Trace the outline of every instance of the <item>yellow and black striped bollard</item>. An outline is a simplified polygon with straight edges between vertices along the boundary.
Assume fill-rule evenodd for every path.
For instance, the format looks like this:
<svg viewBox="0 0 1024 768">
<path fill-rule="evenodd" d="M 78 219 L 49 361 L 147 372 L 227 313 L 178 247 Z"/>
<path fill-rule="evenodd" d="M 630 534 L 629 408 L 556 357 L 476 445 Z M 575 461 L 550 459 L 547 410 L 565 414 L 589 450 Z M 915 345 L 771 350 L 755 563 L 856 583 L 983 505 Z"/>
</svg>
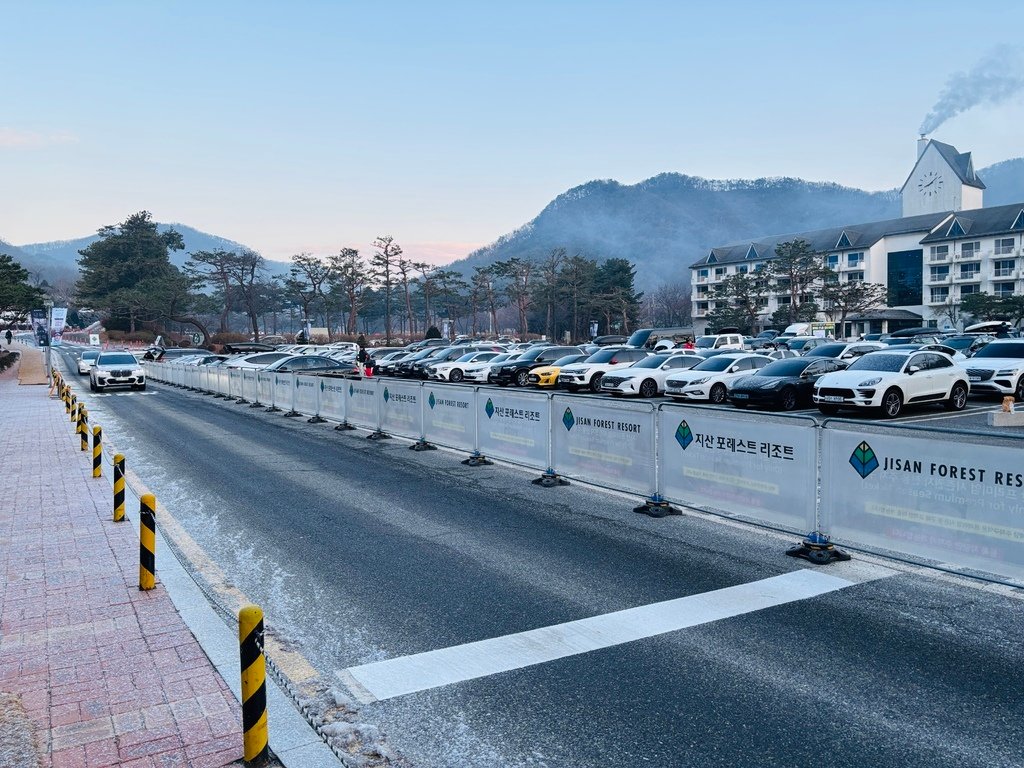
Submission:
<svg viewBox="0 0 1024 768">
<path fill-rule="evenodd" d="M 125 481 L 124 477 L 125 461 L 125 457 L 121 454 L 115 454 L 113 462 L 113 486 L 114 498 L 113 521 L 118 522 L 123 521 L 125 514 Z"/>
<path fill-rule="evenodd" d="M 98 425 L 93 427 L 92 433 L 93 437 L 92 444 L 92 452 L 93 460 L 92 477 L 97 478 L 102 477 L 102 428 Z"/>
<path fill-rule="evenodd" d="M 76 395 L 72 394 L 71 397 L 71 405 L 70 418 L 72 424 L 77 423 L 78 417 L 78 404 Z"/>
<path fill-rule="evenodd" d="M 268 757 L 268 731 L 266 695 L 263 612 L 258 606 L 249 604 L 239 610 L 239 635 L 242 703 L 243 743 L 243 755 L 245 762 L 259 764 Z"/>
<path fill-rule="evenodd" d="M 155 564 L 156 548 L 155 525 L 156 501 L 154 494 L 143 494 L 140 499 L 140 557 L 139 590 L 152 590 L 155 586 Z"/>
<path fill-rule="evenodd" d="M 70 398 L 70 385 L 65 384 L 62 391 L 63 399 L 66 413 L 70 414 L 71 409 Z"/>
<path fill-rule="evenodd" d="M 79 410 L 79 423 L 80 435 L 81 451 L 88 451 L 89 447 L 89 435 L 88 431 L 89 427 L 88 422 L 88 412 L 86 408 L 80 405 Z"/>
</svg>

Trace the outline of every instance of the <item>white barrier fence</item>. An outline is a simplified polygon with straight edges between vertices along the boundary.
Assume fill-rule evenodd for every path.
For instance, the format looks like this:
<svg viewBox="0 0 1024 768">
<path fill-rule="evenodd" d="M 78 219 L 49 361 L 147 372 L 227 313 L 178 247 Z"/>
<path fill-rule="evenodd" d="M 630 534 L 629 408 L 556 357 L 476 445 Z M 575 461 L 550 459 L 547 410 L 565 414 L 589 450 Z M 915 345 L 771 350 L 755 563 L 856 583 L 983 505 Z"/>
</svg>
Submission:
<svg viewBox="0 0 1024 768">
<path fill-rule="evenodd" d="M 930 431 L 829 420 L 822 426 L 809 417 L 726 411 L 702 407 L 618 400 L 384 379 L 347 379 L 244 372 L 239 380 L 225 375 L 227 391 L 261 404 L 466 451 L 619 490 L 660 497 L 674 503 L 719 510 L 796 534 L 822 529 L 847 546 L 901 553 L 944 563 L 950 567 L 979 570 L 1024 582 L 1024 441 L 1002 440 L 1000 446 L 959 439 L 955 458 L 950 458 L 949 436 Z M 187 365 L 146 364 L 149 377 L 219 392 L 220 381 Z"/>
</svg>

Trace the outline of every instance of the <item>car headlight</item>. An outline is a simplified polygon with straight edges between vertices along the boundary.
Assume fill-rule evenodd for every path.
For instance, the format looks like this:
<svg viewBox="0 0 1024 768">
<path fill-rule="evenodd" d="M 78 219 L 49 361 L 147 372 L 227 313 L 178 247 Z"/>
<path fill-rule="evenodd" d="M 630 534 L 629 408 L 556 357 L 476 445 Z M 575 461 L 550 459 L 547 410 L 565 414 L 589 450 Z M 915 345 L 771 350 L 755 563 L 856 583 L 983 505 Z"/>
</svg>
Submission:
<svg viewBox="0 0 1024 768">
<path fill-rule="evenodd" d="M 862 381 L 857 385 L 860 387 L 865 387 L 872 386 L 876 385 L 882 381 L 882 377 L 876 377 Z"/>
<path fill-rule="evenodd" d="M 1016 372 L 1015 369 L 1005 369 L 997 371 L 996 376 L 1011 376 Z"/>
<path fill-rule="evenodd" d="M 709 381 L 710 377 L 704 377 L 702 378 L 695 379 L 688 382 L 682 382 L 685 384 L 696 385 L 703 384 Z"/>
</svg>

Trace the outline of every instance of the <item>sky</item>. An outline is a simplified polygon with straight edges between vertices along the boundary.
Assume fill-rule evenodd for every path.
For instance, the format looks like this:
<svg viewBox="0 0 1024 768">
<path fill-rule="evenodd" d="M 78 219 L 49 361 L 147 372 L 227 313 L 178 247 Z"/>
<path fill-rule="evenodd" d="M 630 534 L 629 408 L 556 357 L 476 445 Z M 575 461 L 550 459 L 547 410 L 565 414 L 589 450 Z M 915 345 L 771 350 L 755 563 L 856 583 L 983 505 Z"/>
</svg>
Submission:
<svg viewBox="0 0 1024 768">
<path fill-rule="evenodd" d="M 1024 2 L 995 0 L 968 5 L 940 0 L 890 2 L 656 2 L 652 0 L 392 2 L 48 1 L 0 0 L 0 238 L 16 245 L 80 237 L 146 209 L 157 221 L 181 223 L 240 242 L 275 260 L 306 252 L 324 256 L 350 246 L 369 256 L 374 237 L 390 234 L 412 260 L 448 263 L 532 220 L 557 194 L 597 178 L 632 184 L 666 171 L 718 179 L 788 176 L 877 190 L 899 187 L 915 162 L 917 131 L 951 80 L 984 62 L 1004 88 L 989 100 L 942 122 L 930 136 L 972 153 L 977 168 L 1024 154 L 1024 73 L 1020 72 Z"/>
</svg>

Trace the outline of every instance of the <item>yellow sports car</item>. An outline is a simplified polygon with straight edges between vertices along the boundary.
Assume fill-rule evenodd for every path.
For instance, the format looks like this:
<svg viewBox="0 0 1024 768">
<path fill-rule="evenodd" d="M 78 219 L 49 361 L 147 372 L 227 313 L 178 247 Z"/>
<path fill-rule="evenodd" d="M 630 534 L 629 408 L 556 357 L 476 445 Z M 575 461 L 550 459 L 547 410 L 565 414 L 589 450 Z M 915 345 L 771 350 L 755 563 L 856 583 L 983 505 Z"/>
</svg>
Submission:
<svg viewBox="0 0 1024 768">
<path fill-rule="evenodd" d="M 571 354 L 558 359 L 550 365 L 539 367 L 529 372 L 529 380 L 530 384 L 543 388 L 549 387 L 554 388 L 558 386 L 558 376 L 562 366 L 581 361 L 586 359 L 587 355 L 583 354 Z"/>
</svg>

